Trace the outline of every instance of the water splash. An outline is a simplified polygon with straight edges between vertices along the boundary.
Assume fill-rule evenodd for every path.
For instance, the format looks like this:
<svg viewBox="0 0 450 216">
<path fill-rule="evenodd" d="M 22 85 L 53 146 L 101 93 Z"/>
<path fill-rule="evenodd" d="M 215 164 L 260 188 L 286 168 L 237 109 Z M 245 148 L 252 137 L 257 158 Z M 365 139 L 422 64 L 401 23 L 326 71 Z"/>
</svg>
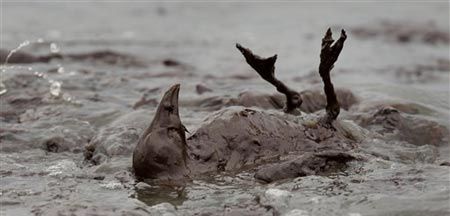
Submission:
<svg viewBox="0 0 450 216">
<path fill-rule="evenodd" d="M 0 74 L 0 95 L 2 95 L 6 93 L 7 91 L 7 89 L 3 81 L 3 75 L 9 67 L 7 67 L 8 62 L 12 55 L 19 51 L 23 48 L 29 46 L 30 44 L 37 43 L 42 43 L 45 41 L 41 38 L 39 38 L 35 41 L 26 40 L 19 44 L 16 48 L 11 50 L 8 54 L 3 63 L 1 67 L 2 68 Z M 17 68 L 15 67 L 10 67 L 13 68 Z"/>
<path fill-rule="evenodd" d="M 113 190 L 121 189 L 122 188 L 122 184 L 120 182 L 110 181 L 105 183 L 100 184 L 101 187 L 106 189 Z"/>
<path fill-rule="evenodd" d="M 47 75 L 43 73 L 38 71 L 34 71 L 34 75 L 38 77 L 38 78 L 42 78 L 47 80 L 48 76 Z"/>
<path fill-rule="evenodd" d="M 0 82 L 0 95 L 1 95 L 7 92 L 6 86 L 5 86 L 3 82 Z"/>
<path fill-rule="evenodd" d="M 65 73 L 65 71 L 64 67 L 63 67 L 60 65 L 58 65 L 57 73 L 61 74 Z"/>
<path fill-rule="evenodd" d="M 60 50 L 59 46 L 55 43 L 51 43 L 50 46 L 50 52 L 53 54 L 57 54 L 61 51 Z"/>
<path fill-rule="evenodd" d="M 63 94 L 62 89 L 62 82 L 57 80 L 51 79 L 49 77 L 46 73 L 33 69 L 33 67 L 26 67 L 18 65 L 13 65 L 11 66 L 7 65 L 8 61 L 14 53 L 18 52 L 18 51 L 27 46 L 34 43 L 45 43 L 44 39 L 40 38 L 34 41 L 26 40 L 17 47 L 9 52 L 4 62 L 1 66 L 1 70 L 0 75 L 2 75 L 9 69 L 14 69 L 27 70 L 33 73 L 36 77 L 46 80 L 50 84 L 49 91 L 50 95 L 55 98 L 61 99 L 68 102 L 76 104 L 82 104 L 78 101 L 69 94 Z M 60 53 L 60 48 L 57 44 L 52 42 L 49 47 L 50 53 L 55 54 Z M 8 90 L 5 85 L 3 81 L 3 75 L 0 78 L 0 95 L 5 94 Z M 65 73 L 65 68 L 61 64 L 57 64 L 57 73 L 61 74 Z"/>
<path fill-rule="evenodd" d="M 9 52 L 5 60 L 4 65 L 8 65 L 7 64 L 12 55 L 17 52 L 24 47 L 28 46 L 32 43 L 28 40 L 26 40 L 20 44 L 19 45 L 19 46 Z"/>
<path fill-rule="evenodd" d="M 49 80 L 50 84 L 51 82 L 50 90 L 50 94 L 55 97 L 59 97 L 61 94 L 61 82 L 53 80 Z"/>
<path fill-rule="evenodd" d="M 49 176 L 55 177 L 59 177 L 70 176 L 75 175 L 73 174 L 80 171 L 80 170 L 72 160 L 70 160 L 64 159 L 51 166 L 48 167 L 46 171 L 49 172 Z"/>
</svg>

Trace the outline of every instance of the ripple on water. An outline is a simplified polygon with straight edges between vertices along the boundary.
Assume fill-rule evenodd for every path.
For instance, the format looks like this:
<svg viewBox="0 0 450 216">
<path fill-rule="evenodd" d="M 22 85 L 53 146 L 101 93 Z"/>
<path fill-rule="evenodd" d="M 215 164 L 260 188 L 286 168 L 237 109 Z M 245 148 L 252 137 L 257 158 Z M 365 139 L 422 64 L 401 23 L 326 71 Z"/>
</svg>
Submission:
<svg viewBox="0 0 450 216">
<path fill-rule="evenodd" d="M 45 170 L 48 172 L 49 172 L 49 176 L 56 177 L 60 178 L 69 176 L 73 176 L 76 174 L 81 172 L 81 169 L 78 167 L 77 166 L 74 161 L 70 160 L 61 160 L 55 164 L 50 166 Z"/>
<path fill-rule="evenodd" d="M 100 184 L 101 187 L 109 190 L 118 190 L 123 188 L 122 184 L 120 182 L 114 181 L 111 181 L 107 182 Z"/>
</svg>

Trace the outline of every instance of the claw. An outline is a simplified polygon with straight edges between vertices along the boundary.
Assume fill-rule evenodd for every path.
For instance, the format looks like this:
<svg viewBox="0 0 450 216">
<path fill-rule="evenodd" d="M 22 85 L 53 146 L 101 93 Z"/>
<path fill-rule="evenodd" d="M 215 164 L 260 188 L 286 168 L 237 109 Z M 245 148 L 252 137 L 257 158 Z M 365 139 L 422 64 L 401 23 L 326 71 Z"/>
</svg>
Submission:
<svg viewBox="0 0 450 216">
<path fill-rule="evenodd" d="M 340 38 L 344 40 L 348 37 L 347 36 L 346 33 L 344 29 L 341 30 L 341 34 Z"/>
<path fill-rule="evenodd" d="M 265 80 L 271 83 L 276 86 L 278 86 L 273 82 L 276 80 L 274 76 L 275 64 L 275 63 L 277 59 L 277 55 L 272 56 L 267 58 L 264 58 L 254 54 L 250 49 L 244 47 L 238 43 L 236 45 L 237 49 L 241 52 L 249 65 Z"/>
<path fill-rule="evenodd" d="M 341 35 L 339 39 L 334 44 L 331 48 L 331 55 L 332 63 L 336 62 L 338 57 L 340 53 L 343 48 L 344 42 L 345 41 L 347 37 L 346 33 L 344 29 L 341 30 Z"/>
<path fill-rule="evenodd" d="M 327 98 L 327 104 L 326 109 L 327 113 L 326 118 L 326 123 L 330 123 L 338 117 L 340 109 L 340 106 L 337 100 L 333 85 L 330 76 L 330 72 L 333 68 L 334 64 L 337 60 L 342 49 L 343 49 L 344 43 L 347 37 L 346 33 L 344 29 L 341 30 L 341 34 L 339 39 L 333 44 L 334 41 L 332 37 L 331 29 L 329 27 L 322 40 L 322 47 L 320 56 L 320 60 L 319 73 L 322 78 L 324 84 L 324 88 L 325 94 Z"/>
<path fill-rule="evenodd" d="M 322 40 L 322 46 L 323 48 L 331 46 L 331 45 L 334 41 L 333 36 L 332 38 L 332 33 L 330 28 L 328 28 L 328 29 L 324 36 Z"/>
<path fill-rule="evenodd" d="M 236 43 L 236 48 L 243 54 L 246 59 L 252 55 L 254 54 L 248 49 L 244 47 L 238 43 Z"/>
<path fill-rule="evenodd" d="M 325 38 L 328 39 L 333 39 L 332 36 L 332 32 L 330 27 L 329 27 L 326 32 L 325 34 Z"/>
<path fill-rule="evenodd" d="M 300 106 L 302 102 L 300 94 L 294 91 L 289 88 L 282 82 L 275 77 L 275 63 L 277 59 L 277 54 L 267 58 L 263 58 L 259 56 L 254 54 L 250 49 L 244 47 L 238 43 L 236 43 L 236 47 L 243 55 L 247 62 L 262 78 L 270 83 L 277 88 L 278 92 L 285 94 L 286 98 L 286 105 L 285 112 L 289 113 L 293 113 L 294 110 Z"/>
</svg>

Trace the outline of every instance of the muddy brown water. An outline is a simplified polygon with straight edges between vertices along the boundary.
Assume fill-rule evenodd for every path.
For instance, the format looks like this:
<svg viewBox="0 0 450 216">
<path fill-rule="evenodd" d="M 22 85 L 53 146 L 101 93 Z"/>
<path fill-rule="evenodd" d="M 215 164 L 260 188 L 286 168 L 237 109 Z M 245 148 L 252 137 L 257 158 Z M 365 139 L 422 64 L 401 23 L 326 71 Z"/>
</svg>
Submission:
<svg viewBox="0 0 450 216">
<path fill-rule="evenodd" d="M 0 136 L 1 186 L 0 215 L 270 215 L 450 215 L 450 170 L 448 164 L 450 159 L 449 132 L 450 103 L 449 28 L 449 3 L 356 3 L 352 2 L 320 3 L 232 3 L 68 2 L 26 3 L 4 2 L 2 10 L 2 49 L 10 50 L 27 40 L 31 43 L 20 50 L 36 56 L 50 55 L 52 51 L 67 57 L 44 62 L 2 65 L 0 90 L 7 90 L 1 96 Z M 136 183 L 131 172 L 131 156 L 127 154 L 143 129 L 151 120 L 162 93 L 172 84 L 181 82 L 180 103 L 181 119 L 189 131 L 196 131 L 207 117 L 231 104 L 243 91 L 255 94 L 273 94 L 276 90 L 261 79 L 248 66 L 234 47 L 235 41 L 250 47 L 257 53 L 266 56 L 278 53 L 277 76 L 299 92 L 322 89 L 317 69 L 319 63 L 320 39 L 328 26 L 347 29 L 349 38 L 331 76 L 336 87 L 349 90 L 358 98 L 358 103 L 343 110 L 339 118 L 359 141 L 360 153 L 368 160 L 351 162 L 344 172 L 287 179 L 265 184 L 254 180 L 252 169 L 202 176 L 184 185 L 165 182 Z M 96 139 L 104 142 L 113 156 L 101 159 L 98 166 L 84 162 L 84 147 Z"/>
</svg>

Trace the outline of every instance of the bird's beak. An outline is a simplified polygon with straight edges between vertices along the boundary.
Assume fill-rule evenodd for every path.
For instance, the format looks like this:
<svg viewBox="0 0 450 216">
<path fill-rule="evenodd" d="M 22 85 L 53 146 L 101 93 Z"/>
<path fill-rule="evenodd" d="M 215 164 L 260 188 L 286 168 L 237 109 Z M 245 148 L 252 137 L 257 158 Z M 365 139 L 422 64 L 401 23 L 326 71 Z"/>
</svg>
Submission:
<svg viewBox="0 0 450 216">
<path fill-rule="evenodd" d="M 178 116 L 178 103 L 180 87 L 180 84 L 175 84 L 168 90 L 166 92 L 163 97 L 161 101 L 161 104 L 170 105 L 174 108 L 174 114 L 177 114 Z"/>
</svg>

